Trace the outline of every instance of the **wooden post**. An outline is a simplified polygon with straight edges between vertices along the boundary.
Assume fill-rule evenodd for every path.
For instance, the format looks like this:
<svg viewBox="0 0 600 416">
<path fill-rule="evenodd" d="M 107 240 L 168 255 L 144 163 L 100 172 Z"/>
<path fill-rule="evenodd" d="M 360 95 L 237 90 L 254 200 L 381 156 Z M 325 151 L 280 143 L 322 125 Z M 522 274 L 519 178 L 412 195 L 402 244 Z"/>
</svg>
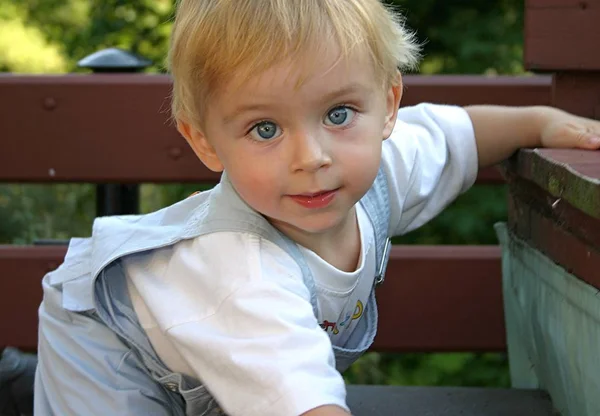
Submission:
<svg viewBox="0 0 600 416">
<path fill-rule="evenodd" d="M 527 0 L 525 16 L 525 47 L 524 62 L 527 69 L 538 72 L 554 72 L 552 100 L 554 106 L 585 117 L 600 119 L 600 0 Z"/>
<path fill-rule="evenodd" d="M 139 197 L 140 191 L 139 184 L 124 184 L 105 183 L 96 185 L 96 216 L 137 214 L 139 211 Z M 140 72 L 151 65 L 151 61 L 120 49 L 114 48 L 109 48 L 97 52 L 87 56 L 78 62 L 78 67 L 91 69 L 94 73 L 101 74 L 114 74 L 133 73 Z"/>
<path fill-rule="evenodd" d="M 509 191 L 509 226 L 498 226 L 503 253 L 503 292 L 511 375 L 514 387 L 540 388 L 548 391 L 559 414 L 566 416 L 594 416 L 600 414 L 600 358 L 600 244 L 600 152 L 568 149 L 538 149 L 521 151 L 504 165 Z M 527 0 L 525 19 L 525 64 L 528 70 L 553 73 L 552 105 L 578 115 L 600 119 L 600 0 Z"/>
</svg>

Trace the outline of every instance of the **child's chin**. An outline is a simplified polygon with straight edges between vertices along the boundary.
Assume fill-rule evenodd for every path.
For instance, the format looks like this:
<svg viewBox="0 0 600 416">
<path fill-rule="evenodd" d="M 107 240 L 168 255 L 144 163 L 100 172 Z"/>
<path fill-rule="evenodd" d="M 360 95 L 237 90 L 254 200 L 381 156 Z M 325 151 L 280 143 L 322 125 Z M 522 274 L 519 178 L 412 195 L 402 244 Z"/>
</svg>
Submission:
<svg viewBox="0 0 600 416">
<path fill-rule="evenodd" d="M 340 221 L 336 221 L 329 215 L 330 218 L 322 218 L 326 216 L 321 216 L 318 219 L 316 214 L 313 218 L 284 218 L 276 220 L 272 218 L 266 218 L 274 227 L 287 234 L 286 231 L 296 230 L 296 232 L 315 234 L 319 234 L 324 233 L 336 227 Z"/>
<path fill-rule="evenodd" d="M 342 220 L 339 215 L 335 215 L 328 213 L 324 215 L 317 215 L 313 218 L 305 218 L 301 221 L 294 225 L 305 232 L 313 234 L 318 234 L 325 233 L 334 229 L 339 226 Z"/>
</svg>

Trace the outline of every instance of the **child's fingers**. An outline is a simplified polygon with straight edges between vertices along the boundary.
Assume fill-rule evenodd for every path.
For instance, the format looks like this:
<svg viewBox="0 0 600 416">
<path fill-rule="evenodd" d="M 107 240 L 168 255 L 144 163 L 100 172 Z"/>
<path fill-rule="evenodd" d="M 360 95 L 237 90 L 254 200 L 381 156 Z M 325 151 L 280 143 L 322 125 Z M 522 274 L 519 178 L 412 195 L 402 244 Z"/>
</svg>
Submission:
<svg viewBox="0 0 600 416">
<path fill-rule="evenodd" d="M 584 127 L 582 135 L 582 147 L 588 149 L 596 149 L 600 148 L 600 121 L 585 119 L 584 123 Z"/>
<path fill-rule="evenodd" d="M 549 128 L 543 136 L 542 141 L 544 147 L 567 148 L 592 149 L 600 149 L 600 123 L 585 119 L 570 120 L 560 121 Z"/>
<path fill-rule="evenodd" d="M 576 134 L 576 147 L 584 149 L 596 149 L 600 148 L 600 129 L 588 129 L 579 130 Z"/>
</svg>

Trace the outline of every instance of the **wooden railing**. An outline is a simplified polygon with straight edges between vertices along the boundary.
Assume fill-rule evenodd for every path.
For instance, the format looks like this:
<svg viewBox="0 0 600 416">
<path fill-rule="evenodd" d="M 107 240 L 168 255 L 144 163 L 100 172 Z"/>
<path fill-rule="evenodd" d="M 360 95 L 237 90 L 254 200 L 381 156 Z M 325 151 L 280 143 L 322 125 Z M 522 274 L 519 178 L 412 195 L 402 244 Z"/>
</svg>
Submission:
<svg viewBox="0 0 600 416">
<path fill-rule="evenodd" d="M 121 184 L 182 182 L 215 183 L 219 177 L 206 169 L 195 157 L 169 120 L 168 103 L 170 80 L 166 75 L 130 75 L 0 76 L 0 183 L 117 183 Z M 505 340 L 501 291 L 500 250 L 495 246 L 393 246 L 384 289 L 378 292 L 381 319 L 375 349 L 389 351 L 498 351 L 505 349 Z M 65 246 L 0 246 L 0 345 L 13 345 L 32 350 L 36 345 L 37 308 L 41 299 L 40 278 L 60 264 L 65 252 Z M 482 103 L 513 105 L 550 104 L 551 76 L 517 78 L 507 77 L 490 78 L 473 76 L 431 77 L 407 76 L 404 105 L 432 102 L 464 105 Z M 480 184 L 503 184 L 497 168 L 481 171 L 478 180 Z"/>
</svg>

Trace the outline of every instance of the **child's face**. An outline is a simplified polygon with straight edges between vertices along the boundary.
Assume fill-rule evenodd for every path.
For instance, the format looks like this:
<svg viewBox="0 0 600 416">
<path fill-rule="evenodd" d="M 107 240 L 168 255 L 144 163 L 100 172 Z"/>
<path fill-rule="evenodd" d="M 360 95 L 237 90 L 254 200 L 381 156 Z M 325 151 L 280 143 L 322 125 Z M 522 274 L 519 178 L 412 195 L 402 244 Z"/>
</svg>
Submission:
<svg viewBox="0 0 600 416">
<path fill-rule="evenodd" d="M 286 62 L 276 66 L 234 90 L 226 87 L 216 93 L 214 98 L 208 104 L 202 131 L 197 131 L 184 124 L 179 128 L 202 160 L 212 170 L 225 170 L 238 193 L 252 208 L 261 213 L 275 226 L 289 236 L 334 232 L 353 217 L 353 207 L 372 185 L 380 165 L 382 141 L 390 135 L 394 125 L 400 97 L 401 85 L 395 86 L 385 91 L 375 79 L 372 64 L 361 56 L 336 62 L 337 54 L 324 54 L 309 77 L 297 88 L 298 74 L 293 66 Z"/>
</svg>

